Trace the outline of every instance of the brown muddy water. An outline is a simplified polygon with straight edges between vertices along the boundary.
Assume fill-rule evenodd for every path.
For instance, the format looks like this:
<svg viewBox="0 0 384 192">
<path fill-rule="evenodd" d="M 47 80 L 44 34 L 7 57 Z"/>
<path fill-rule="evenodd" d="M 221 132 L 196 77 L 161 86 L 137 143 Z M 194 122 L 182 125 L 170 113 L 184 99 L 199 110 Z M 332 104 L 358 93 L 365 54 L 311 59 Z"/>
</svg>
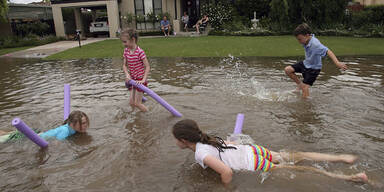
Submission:
<svg viewBox="0 0 384 192">
<path fill-rule="evenodd" d="M 180 118 L 174 117 L 151 98 L 146 104 L 151 109 L 148 113 L 131 112 L 128 102 L 128 93 L 124 86 L 120 59 L 99 59 L 55 61 L 0 59 L 0 131 L 14 130 L 10 121 L 15 117 L 21 117 L 30 127 L 45 131 L 61 124 L 63 116 L 63 89 L 65 83 L 71 84 L 71 110 L 82 110 L 90 116 L 91 125 L 87 135 L 76 135 L 64 141 L 49 140 L 49 149 L 43 150 L 25 138 L 20 141 L 0 144 L 0 191 L 155 191 L 160 192 L 179 191 L 299 191 L 325 192 L 334 191 L 380 191 L 384 190 L 371 186 L 332 179 L 320 174 L 289 170 L 279 170 L 266 175 L 255 172 L 235 172 L 231 189 L 223 187 L 217 174 L 210 170 L 204 170 L 194 162 L 193 152 L 186 150 L 178 150 L 170 129 Z M 353 153 L 361 158 L 353 165 L 323 162 L 305 162 L 300 164 L 312 166 L 339 173 L 349 174 L 365 171 L 370 178 L 378 182 L 384 182 L 384 57 L 345 57 L 340 59 L 348 64 L 349 70 L 341 72 L 328 60 L 324 61 L 323 71 L 312 88 L 310 100 L 302 100 L 298 94 L 293 92 L 294 84 L 283 72 L 284 67 L 295 62 L 298 58 L 226 58 L 150 58 L 151 69 L 149 87 L 156 92 L 188 118 L 196 120 L 204 131 L 224 137 L 233 131 L 237 113 L 245 113 L 243 132 L 251 136 L 257 143 L 276 151 L 310 151 L 330 153 Z"/>
</svg>

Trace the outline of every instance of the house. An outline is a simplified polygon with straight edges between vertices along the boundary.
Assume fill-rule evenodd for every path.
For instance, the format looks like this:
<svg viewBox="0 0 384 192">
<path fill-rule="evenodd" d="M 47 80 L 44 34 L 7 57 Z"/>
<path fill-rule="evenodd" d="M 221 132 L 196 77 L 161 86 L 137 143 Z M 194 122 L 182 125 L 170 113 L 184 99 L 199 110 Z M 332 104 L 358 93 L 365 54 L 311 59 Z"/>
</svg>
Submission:
<svg viewBox="0 0 384 192">
<path fill-rule="evenodd" d="M 355 2 L 359 2 L 360 4 L 364 6 L 371 5 L 384 5 L 384 0 L 355 0 Z"/>
<path fill-rule="evenodd" d="M 158 26 L 147 19 L 149 14 L 169 13 L 171 18 L 168 18 L 173 25 L 173 29 L 177 32 L 180 31 L 181 25 L 181 18 L 183 11 L 187 11 L 192 21 L 197 21 L 200 15 L 200 4 L 208 0 L 51 0 L 51 4 L 55 26 L 56 35 L 66 37 L 62 9 L 65 8 L 74 8 L 76 28 L 84 31 L 84 25 L 82 22 L 82 13 L 85 9 L 94 13 L 98 10 L 104 10 L 108 18 L 109 34 L 110 37 L 116 37 L 118 30 L 127 26 L 124 21 L 126 15 L 142 16 L 143 20 L 133 23 L 133 25 L 138 31 L 143 30 L 159 30 Z"/>
<path fill-rule="evenodd" d="M 50 24 L 53 19 L 52 10 L 50 6 L 49 5 L 31 4 L 21 4 L 9 3 L 8 6 L 8 11 L 7 18 L 9 22 L 10 23 L 0 23 L 0 32 L 1 36 L 4 35 L 10 35 L 14 34 L 15 36 L 15 26 L 18 24 L 22 23 L 39 21 L 43 21 L 49 24 Z"/>
</svg>

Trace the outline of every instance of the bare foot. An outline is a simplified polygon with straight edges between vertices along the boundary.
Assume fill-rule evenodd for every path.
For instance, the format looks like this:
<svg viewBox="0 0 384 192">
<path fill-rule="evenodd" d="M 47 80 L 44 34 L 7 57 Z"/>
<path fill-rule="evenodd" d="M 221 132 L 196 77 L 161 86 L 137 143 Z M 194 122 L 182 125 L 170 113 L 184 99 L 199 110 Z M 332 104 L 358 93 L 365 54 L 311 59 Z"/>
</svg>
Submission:
<svg viewBox="0 0 384 192">
<path fill-rule="evenodd" d="M 358 158 L 358 157 L 354 155 L 342 154 L 344 155 L 339 155 L 340 160 L 350 164 L 354 163 Z"/>
<path fill-rule="evenodd" d="M 297 85 L 297 87 L 294 91 L 293 89 L 293 92 L 300 92 L 301 90 L 300 85 Z"/>
<path fill-rule="evenodd" d="M 368 181 L 369 181 L 367 176 L 363 171 L 362 173 L 354 174 L 356 175 L 351 175 L 349 180 L 352 181 L 357 182 L 361 182 L 368 183 Z"/>
</svg>

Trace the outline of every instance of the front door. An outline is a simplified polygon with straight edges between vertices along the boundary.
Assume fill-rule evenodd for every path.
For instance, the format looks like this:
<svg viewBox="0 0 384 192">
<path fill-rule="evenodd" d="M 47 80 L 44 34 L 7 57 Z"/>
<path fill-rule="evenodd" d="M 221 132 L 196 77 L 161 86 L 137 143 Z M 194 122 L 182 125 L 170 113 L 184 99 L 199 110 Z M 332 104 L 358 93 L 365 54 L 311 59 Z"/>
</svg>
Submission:
<svg viewBox="0 0 384 192">
<path fill-rule="evenodd" d="M 189 27 L 193 26 L 199 19 L 200 15 L 200 0 L 182 0 L 182 10 L 181 14 L 183 15 L 186 11 L 189 17 Z"/>
</svg>

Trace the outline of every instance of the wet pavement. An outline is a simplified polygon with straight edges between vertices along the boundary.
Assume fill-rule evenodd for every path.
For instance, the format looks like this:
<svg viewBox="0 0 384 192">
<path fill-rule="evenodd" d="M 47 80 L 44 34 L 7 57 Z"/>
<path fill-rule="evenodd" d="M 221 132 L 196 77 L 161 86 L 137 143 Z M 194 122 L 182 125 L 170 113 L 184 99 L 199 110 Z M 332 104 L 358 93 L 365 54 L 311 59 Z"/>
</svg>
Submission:
<svg viewBox="0 0 384 192">
<path fill-rule="evenodd" d="M 28 49 L 15 52 L 6 54 L 1 56 L 0 57 L 22 58 L 44 58 L 49 56 L 66 50 L 71 48 L 78 47 L 79 45 L 78 41 L 69 40 L 67 41 L 61 41 L 44 45 L 31 48 Z M 85 40 L 81 40 L 81 45 L 84 45 L 101 41 L 108 39 L 109 38 L 88 38 Z"/>
</svg>

